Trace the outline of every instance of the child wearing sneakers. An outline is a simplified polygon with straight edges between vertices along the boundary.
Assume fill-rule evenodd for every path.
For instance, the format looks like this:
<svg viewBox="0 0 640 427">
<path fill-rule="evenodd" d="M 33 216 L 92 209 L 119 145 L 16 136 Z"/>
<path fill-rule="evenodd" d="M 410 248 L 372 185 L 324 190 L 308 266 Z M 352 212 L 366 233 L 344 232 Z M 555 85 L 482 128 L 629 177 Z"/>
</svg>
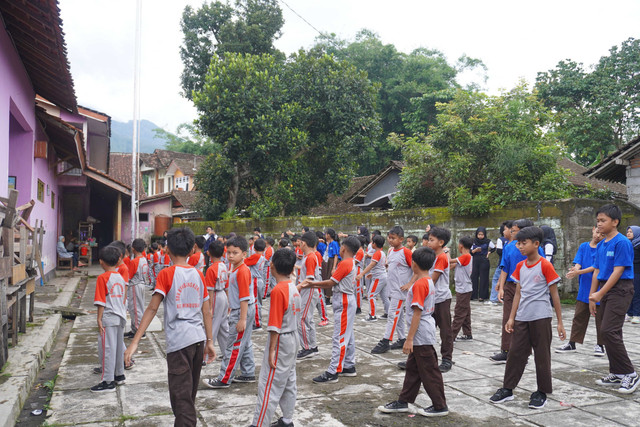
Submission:
<svg viewBox="0 0 640 427">
<path fill-rule="evenodd" d="M 403 347 L 403 353 L 408 354 L 405 377 L 403 387 L 398 399 L 383 406 L 377 407 L 379 411 L 385 413 L 409 412 L 408 403 L 414 403 L 419 391 L 421 382 L 433 405 L 425 409 L 419 408 L 417 412 L 424 416 L 444 416 L 448 414 L 448 408 L 446 402 L 442 374 L 439 369 L 437 353 L 434 347 L 436 343 L 435 324 L 432 314 L 434 310 L 436 289 L 433 282 L 429 276 L 429 272 L 433 265 L 436 255 L 430 248 L 420 247 L 413 252 L 412 267 L 416 279 L 409 289 L 405 306 L 408 331 L 407 337 Z"/>
<path fill-rule="evenodd" d="M 297 359 L 303 359 L 317 355 L 318 351 L 316 337 L 316 325 L 314 319 L 314 310 L 319 298 L 319 295 L 316 289 L 308 288 L 301 288 L 300 292 L 301 304 L 301 315 L 297 325 L 297 329 L 300 340 L 301 349 L 297 355 Z M 299 276 L 300 282 L 307 280 L 317 281 L 321 279 L 319 266 L 315 248 L 317 244 L 317 237 L 314 232 L 308 231 L 301 236 L 299 246 L 303 253 L 302 263 Z"/>
<path fill-rule="evenodd" d="M 407 286 L 412 278 L 413 274 L 411 267 L 411 260 L 412 252 L 407 248 L 402 245 L 404 238 L 404 231 L 402 227 L 398 226 L 394 226 L 388 233 L 387 237 L 390 247 L 387 257 L 387 263 L 388 267 L 387 276 L 387 282 L 388 294 L 390 301 L 385 334 L 383 338 L 370 352 L 374 354 L 380 354 L 384 353 L 390 349 L 401 349 L 405 341 L 405 328 L 403 304 L 406 299 Z M 392 344 L 393 337 L 397 329 L 398 340 Z"/>
<path fill-rule="evenodd" d="M 204 384 L 211 388 L 220 389 L 229 388 L 232 382 L 244 383 L 255 382 L 255 367 L 252 342 L 252 321 L 255 311 L 253 289 L 251 285 L 251 273 L 248 266 L 244 262 L 247 249 L 247 240 L 241 236 L 235 236 L 227 241 L 227 255 L 230 265 L 230 269 L 228 285 L 228 295 L 230 310 L 228 318 L 230 331 L 223 359 L 218 377 L 204 380 Z M 239 364 L 241 375 L 235 377 L 235 371 Z"/>
<path fill-rule="evenodd" d="M 450 308 L 452 296 L 449 284 L 449 277 L 450 273 L 449 264 L 449 255 L 444 251 L 446 246 L 450 239 L 451 235 L 450 230 L 440 227 L 431 227 L 429 233 L 429 247 L 436 253 L 436 260 L 430 271 L 430 276 L 434 283 L 435 291 L 435 302 L 433 316 L 435 321 L 435 325 L 440 329 L 441 347 L 441 354 L 442 360 L 440 366 L 441 373 L 448 372 L 452 366 L 453 342 L 451 318 Z"/>
<path fill-rule="evenodd" d="M 164 310 L 164 325 L 166 344 L 166 356 L 168 371 L 168 385 L 171 405 L 175 420 L 175 425 L 195 426 L 197 421 L 195 401 L 203 361 L 214 361 L 215 355 L 211 332 L 211 317 L 209 299 L 202 274 L 187 263 L 187 258 L 192 249 L 195 237 L 193 232 L 187 228 L 174 228 L 168 231 L 168 250 L 174 265 L 161 271 L 150 303 L 144 313 L 140 327 L 130 345 L 125 352 L 125 362 L 129 362 L 136 351 L 140 340 L 156 314 L 162 302 Z"/>
<path fill-rule="evenodd" d="M 97 307 L 97 322 L 100 334 L 98 341 L 101 357 L 102 369 L 101 367 L 102 377 L 100 383 L 90 388 L 92 392 L 114 392 L 117 385 L 125 384 L 124 365 L 124 332 L 126 321 L 125 295 L 126 283 L 117 270 L 117 265 L 122 259 L 120 250 L 113 246 L 107 246 L 101 250 L 99 255 L 100 265 L 106 271 L 97 278 L 94 303 Z"/>
<path fill-rule="evenodd" d="M 570 341 L 554 351 L 557 353 L 569 353 L 576 352 L 576 343 L 582 344 L 584 339 L 591 315 L 589 309 L 589 295 L 591 288 L 593 268 L 597 245 L 602 239 L 602 234 L 599 233 L 597 227 L 592 227 L 592 237 L 591 241 L 582 243 L 579 248 L 573 261 L 574 265 L 567 273 L 566 276 L 569 280 L 579 275 L 579 287 L 571 329 Z M 597 342 L 594 348 L 594 356 L 599 357 L 605 357 L 605 352 L 602 340 L 601 332 L 602 310 L 597 310 L 595 319 L 597 338 Z"/>
<path fill-rule="evenodd" d="M 284 249 L 279 249 L 273 256 L 274 275 L 278 281 L 272 292 L 271 297 L 267 329 L 269 333 L 265 347 L 262 366 L 260 373 L 257 398 L 252 427 L 272 426 L 293 426 L 293 415 L 297 396 L 296 373 L 296 353 L 298 342 L 296 327 L 302 304 L 298 289 L 290 279 L 296 260 L 295 254 L 291 251 Z M 270 423 L 277 406 L 281 407 L 283 415 L 275 424 Z M 315 233 L 306 231 L 300 240 L 304 243 L 305 235 L 312 234 L 315 240 Z M 312 254 L 305 259 L 312 258 L 317 261 Z M 304 244 L 300 245 L 304 253 Z M 303 263 L 302 270 L 306 268 Z"/>
<path fill-rule="evenodd" d="M 382 249 L 384 245 L 384 238 L 378 235 L 374 235 L 372 241 L 372 246 L 375 251 L 368 266 L 356 277 L 356 280 L 362 281 L 362 278 L 368 275 L 370 276 L 371 286 L 369 290 L 368 299 L 370 307 L 370 313 L 368 317 L 362 320 L 369 322 L 377 321 L 376 312 L 376 302 L 377 298 L 385 288 L 387 284 L 386 255 Z M 383 300 L 385 312 L 388 312 L 389 306 L 388 300 Z"/>
<path fill-rule="evenodd" d="M 471 324 L 471 309 L 470 302 L 472 291 L 472 283 L 471 279 L 472 267 L 472 258 L 470 251 L 473 244 L 471 237 L 465 236 L 460 239 L 458 245 L 458 251 L 460 256 L 451 261 L 451 268 L 455 269 L 454 277 L 455 281 L 456 299 L 451 335 L 454 340 L 459 341 L 468 341 L 472 340 Z M 464 334 L 458 338 L 457 335 L 461 328 Z"/>
<path fill-rule="evenodd" d="M 212 317 L 212 333 L 213 345 L 217 342 L 222 354 L 224 353 L 229 333 L 228 313 L 229 307 L 227 291 L 228 279 L 228 271 L 226 266 L 221 259 L 224 253 L 224 244 L 217 240 L 210 243 L 208 247 L 208 251 L 210 264 L 205 277 L 205 284 L 209 293 Z"/>
<path fill-rule="evenodd" d="M 125 338 L 133 338 L 139 327 L 144 310 L 145 298 L 145 289 L 148 279 L 148 267 L 147 260 L 142 253 L 145 248 L 145 243 L 143 239 L 137 238 L 132 243 L 132 247 L 134 259 L 130 261 L 129 282 L 127 292 L 127 306 L 131 321 L 131 328 L 129 333 L 125 334 Z M 145 334 L 142 338 L 146 338 Z"/>
<path fill-rule="evenodd" d="M 622 212 L 617 205 L 608 204 L 598 209 L 596 218 L 598 231 L 605 237 L 597 246 L 589 303 L 590 313 L 595 316 L 598 310 L 602 310 L 601 334 L 609 362 L 609 374 L 595 382 L 599 385 L 619 387 L 618 392 L 625 394 L 633 393 L 640 383 L 639 378 L 627 353 L 622 336 L 622 330 L 625 318 L 625 313 L 631 301 L 634 292 L 633 253 L 633 247 L 630 240 L 617 231 L 622 216 Z M 600 307 L 595 306 L 600 301 Z"/>
<path fill-rule="evenodd" d="M 560 280 L 551 263 L 538 252 L 544 237 L 543 231 L 538 227 L 531 226 L 519 231 L 516 237 L 519 250 L 526 259 L 518 263 L 512 276 L 517 285 L 510 315 L 504 330 L 513 336 L 507 359 L 502 388 L 498 389 L 490 399 L 491 403 L 497 404 L 514 399 L 513 390 L 518 384 L 522 376 L 530 355 L 533 349 L 536 370 L 537 390 L 530 397 L 529 408 L 538 409 L 545 407 L 548 394 L 552 392 L 551 362 L 552 314 L 551 298 L 556 312 L 558 336 L 563 341 L 566 335 L 562 320 L 562 314 L 557 284 Z"/>
<path fill-rule="evenodd" d="M 302 282 L 301 288 L 333 288 L 332 305 L 335 320 L 332 341 L 332 353 L 330 363 L 327 371 L 312 380 L 316 383 L 333 383 L 338 381 L 338 376 L 356 376 L 355 357 L 354 322 L 356 308 L 354 280 L 356 271 L 354 265 L 353 256 L 357 253 L 360 243 L 356 237 L 347 237 L 343 242 L 339 250 L 342 260 L 328 280 L 318 281 L 312 281 L 308 279 Z"/>
</svg>

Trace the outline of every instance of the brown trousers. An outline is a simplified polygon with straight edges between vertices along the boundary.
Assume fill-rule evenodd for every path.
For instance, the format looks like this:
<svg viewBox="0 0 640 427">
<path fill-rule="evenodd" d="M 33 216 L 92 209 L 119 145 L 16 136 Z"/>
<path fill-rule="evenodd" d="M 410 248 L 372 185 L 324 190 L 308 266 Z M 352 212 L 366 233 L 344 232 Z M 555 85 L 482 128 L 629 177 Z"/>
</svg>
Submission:
<svg viewBox="0 0 640 427">
<path fill-rule="evenodd" d="M 551 364 L 551 355 L 550 348 L 552 335 L 551 328 L 551 318 L 545 318 L 527 322 L 515 321 L 512 341 L 508 355 L 505 370 L 503 387 L 509 389 L 514 389 L 518 384 L 522 376 L 532 349 L 533 349 L 536 369 L 536 374 L 538 390 L 546 394 L 552 393 Z"/>
<path fill-rule="evenodd" d="M 452 325 L 452 330 L 451 334 L 453 340 L 456 338 L 461 328 L 464 335 L 472 336 L 471 325 L 471 310 L 470 301 L 472 292 L 467 292 L 465 293 L 456 293 L 456 303 L 454 311 L 454 317 Z"/>
<path fill-rule="evenodd" d="M 509 351 L 512 339 L 513 334 L 506 333 L 504 329 L 505 325 L 509 318 L 511 311 L 515 294 L 516 286 L 516 282 L 505 282 L 503 289 L 504 290 L 503 299 L 503 313 L 501 333 L 501 351 Z"/>
<path fill-rule="evenodd" d="M 630 374 L 636 371 L 629 358 L 624 344 L 622 331 L 627 310 L 633 297 L 634 291 L 633 280 L 620 280 L 604 295 L 597 310 L 602 310 L 602 317 L 601 330 L 602 340 L 605 346 L 607 356 L 609 360 L 609 367 L 610 373 L 619 374 Z M 600 281 L 600 286 L 603 286 L 606 282 Z"/>
<path fill-rule="evenodd" d="M 421 382 L 435 409 L 442 409 L 446 407 L 446 402 L 442 375 L 439 369 L 437 353 L 432 345 L 413 346 L 413 352 L 409 354 L 406 364 L 405 376 L 402 390 L 399 396 L 399 400 L 405 402 L 414 403 L 419 392 Z"/>
<path fill-rule="evenodd" d="M 576 343 L 583 344 L 584 339 L 591 315 L 589 308 L 589 304 L 581 301 L 576 301 L 576 305 L 571 328 L 571 335 L 569 341 Z M 603 310 L 598 309 L 595 317 L 595 321 L 597 336 L 597 344 L 602 346 L 603 344 L 601 333 L 601 326 Z"/>
<path fill-rule="evenodd" d="M 432 315 L 435 321 L 436 326 L 439 328 L 441 341 L 441 357 L 444 359 L 452 360 L 453 346 L 453 338 L 451 334 L 452 330 L 452 322 L 450 310 L 451 298 L 434 305 L 434 310 Z"/>
<path fill-rule="evenodd" d="M 197 422 L 195 404 L 195 400 L 199 383 L 204 351 L 204 343 L 200 342 L 167 354 L 168 376 L 168 383 L 171 407 L 175 418 L 174 426 L 185 427 L 195 426 Z"/>
</svg>

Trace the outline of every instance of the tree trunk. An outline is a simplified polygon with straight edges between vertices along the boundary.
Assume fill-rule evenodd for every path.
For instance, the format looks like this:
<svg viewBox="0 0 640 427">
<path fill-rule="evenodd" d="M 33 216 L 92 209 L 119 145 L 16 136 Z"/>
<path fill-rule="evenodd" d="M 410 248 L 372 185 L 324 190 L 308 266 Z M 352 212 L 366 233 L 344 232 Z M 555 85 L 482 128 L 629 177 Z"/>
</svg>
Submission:
<svg viewBox="0 0 640 427">
<path fill-rule="evenodd" d="M 240 177 L 239 176 L 239 169 L 236 163 L 234 166 L 234 171 L 228 193 L 227 211 L 231 211 L 236 207 L 239 188 Z"/>
</svg>

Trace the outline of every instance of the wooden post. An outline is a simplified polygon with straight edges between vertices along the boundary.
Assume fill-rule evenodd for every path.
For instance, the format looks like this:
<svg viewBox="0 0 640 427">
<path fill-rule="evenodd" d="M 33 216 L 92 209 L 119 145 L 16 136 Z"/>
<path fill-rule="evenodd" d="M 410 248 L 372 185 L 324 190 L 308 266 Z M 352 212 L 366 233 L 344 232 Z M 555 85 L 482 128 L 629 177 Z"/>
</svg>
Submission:
<svg viewBox="0 0 640 427">
<path fill-rule="evenodd" d="M 117 208 L 116 219 L 116 234 L 115 232 L 116 239 L 114 240 L 121 240 L 122 220 L 122 195 L 119 191 L 118 193 L 117 202 L 116 210 Z"/>
<path fill-rule="evenodd" d="M 14 225 L 16 221 L 16 211 L 18 191 L 12 189 L 9 193 L 9 198 L 1 201 L 6 205 L 1 208 L 6 213 L 0 227 L 2 237 L 3 257 L 4 264 L 0 270 L 5 270 L 0 277 L 0 368 L 4 366 L 8 358 L 8 319 L 7 288 L 13 272 L 14 248 Z"/>
</svg>

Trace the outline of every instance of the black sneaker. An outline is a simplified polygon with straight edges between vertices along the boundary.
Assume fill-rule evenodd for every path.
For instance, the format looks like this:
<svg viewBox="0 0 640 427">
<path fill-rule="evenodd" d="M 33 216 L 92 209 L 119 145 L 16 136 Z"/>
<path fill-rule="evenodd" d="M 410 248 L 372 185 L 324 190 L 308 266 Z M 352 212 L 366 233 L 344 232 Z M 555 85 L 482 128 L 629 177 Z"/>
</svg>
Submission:
<svg viewBox="0 0 640 427">
<path fill-rule="evenodd" d="M 615 374 L 611 373 L 610 374 L 602 378 L 595 381 L 596 384 L 602 386 L 617 386 L 622 383 L 622 379 Z"/>
<path fill-rule="evenodd" d="M 328 372 L 325 371 L 324 373 L 317 377 L 313 378 L 313 382 L 318 383 L 333 383 L 338 382 L 338 374 L 332 374 Z"/>
<path fill-rule="evenodd" d="M 131 363 L 128 365 L 125 364 L 124 368 L 125 370 L 129 370 L 133 369 L 133 368 L 135 364 L 135 360 L 131 359 Z"/>
<path fill-rule="evenodd" d="M 397 367 L 402 370 L 406 370 L 406 363 L 408 362 L 404 361 L 402 361 L 397 363 Z"/>
<path fill-rule="evenodd" d="M 215 389 L 225 389 L 230 387 L 230 384 L 225 383 L 218 379 L 207 379 L 203 380 L 203 382 L 207 387 Z"/>
<path fill-rule="evenodd" d="M 451 370 L 452 366 L 452 361 L 449 359 L 447 359 L 443 358 L 441 364 L 439 365 L 439 369 L 441 373 L 445 373 Z"/>
<path fill-rule="evenodd" d="M 293 422 L 289 423 L 286 423 L 284 422 L 282 417 L 277 420 L 277 421 L 269 425 L 272 427 L 293 427 L 294 425 L 294 423 Z"/>
<path fill-rule="evenodd" d="M 449 414 L 449 411 L 447 406 L 441 409 L 435 409 L 433 405 L 423 409 L 422 408 L 418 408 L 416 412 L 421 415 L 427 417 L 436 417 L 445 416 Z"/>
<path fill-rule="evenodd" d="M 124 338 L 126 338 L 130 339 L 134 337 L 135 335 L 136 334 L 130 331 L 124 334 Z"/>
<path fill-rule="evenodd" d="M 318 348 L 317 346 L 315 347 L 310 349 L 310 351 L 311 351 L 315 354 L 316 354 L 320 353 L 318 352 Z"/>
<path fill-rule="evenodd" d="M 317 347 L 315 352 L 311 349 L 303 349 L 298 352 L 297 357 L 298 360 L 303 360 L 303 359 L 315 356 L 317 353 Z"/>
<path fill-rule="evenodd" d="M 404 345 L 405 341 L 405 339 L 400 339 L 395 342 L 391 344 L 390 343 L 389 349 L 391 350 L 402 349 Z"/>
<path fill-rule="evenodd" d="M 455 339 L 456 342 L 467 341 L 472 341 L 473 339 L 472 335 L 461 335 Z"/>
<path fill-rule="evenodd" d="M 626 375 L 622 378 L 620 387 L 617 391 L 624 394 L 630 394 L 634 392 L 638 387 L 640 383 L 640 377 L 636 374 L 632 376 L 630 375 Z"/>
<path fill-rule="evenodd" d="M 575 344 L 576 343 L 570 342 L 566 343 L 560 347 L 556 348 L 555 351 L 557 353 L 572 353 L 577 351 Z"/>
<path fill-rule="evenodd" d="M 387 339 L 383 339 L 379 341 L 379 342 L 371 351 L 372 354 L 381 354 L 387 352 L 389 349 L 389 340 Z"/>
<path fill-rule="evenodd" d="M 100 367 L 95 367 L 97 368 L 93 368 L 93 373 L 96 374 L 102 374 L 102 368 Z"/>
<path fill-rule="evenodd" d="M 255 383 L 256 381 L 256 377 L 254 376 L 246 376 L 242 375 L 234 378 L 233 378 L 232 382 L 237 383 Z"/>
<path fill-rule="evenodd" d="M 388 413 L 409 412 L 408 403 L 400 401 L 393 401 L 383 406 L 380 406 L 377 408 L 379 412 Z"/>
<path fill-rule="evenodd" d="M 504 402 L 513 400 L 514 398 L 512 390 L 504 388 L 500 388 L 495 392 L 493 396 L 490 397 L 490 402 L 495 404 L 502 403 Z"/>
<path fill-rule="evenodd" d="M 114 382 L 109 382 L 103 381 L 98 384 L 90 389 L 91 392 L 99 393 L 102 392 L 115 392 L 116 387 L 116 383 Z"/>
<path fill-rule="evenodd" d="M 125 375 L 116 375 L 114 379 L 116 385 L 124 385 L 125 383 Z"/>
<path fill-rule="evenodd" d="M 490 357 L 490 360 L 496 364 L 502 364 L 506 363 L 507 359 L 507 354 L 509 354 L 505 351 L 500 351 L 502 352 L 497 353 Z"/>
<path fill-rule="evenodd" d="M 374 322 L 378 320 L 379 319 L 375 316 L 367 315 L 369 316 L 363 319 L 362 320 L 366 322 Z"/>
<path fill-rule="evenodd" d="M 388 314 L 386 313 L 385 313 L 379 317 L 382 319 L 386 319 L 388 318 Z"/>
<path fill-rule="evenodd" d="M 360 307 L 357 307 L 356 311 L 356 315 L 358 315 L 362 313 L 362 311 Z"/>
<path fill-rule="evenodd" d="M 346 377 L 356 377 L 357 375 L 355 365 L 354 367 L 348 368 L 343 368 L 341 373 L 340 371 L 338 374 L 338 375 Z"/>
<path fill-rule="evenodd" d="M 544 407 L 546 403 L 547 399 L 547 397 L 545 393 L 538 391 L 535 392 L 530 396 L 529 408 L 536 409 L 540 409 Z"/>
<path fill-rule="evenodd" d="M 146 339 L 147 338 L 146 333 L 144 333 L 141 338 L 142 339 Z"/>
</svg>

